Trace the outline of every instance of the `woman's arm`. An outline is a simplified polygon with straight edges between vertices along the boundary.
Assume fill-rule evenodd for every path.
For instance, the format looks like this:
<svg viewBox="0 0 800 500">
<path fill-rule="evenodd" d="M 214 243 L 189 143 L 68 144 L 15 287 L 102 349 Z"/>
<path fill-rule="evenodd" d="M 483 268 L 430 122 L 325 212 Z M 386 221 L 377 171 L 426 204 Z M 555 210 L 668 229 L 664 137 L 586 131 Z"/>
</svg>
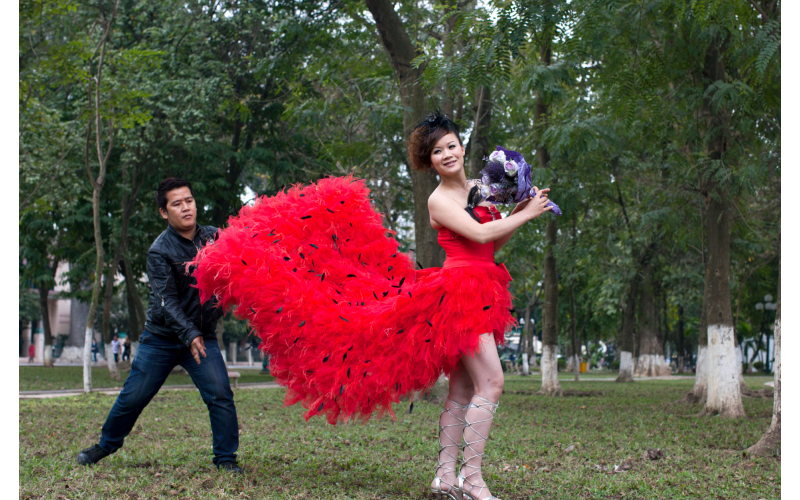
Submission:
<svg viewBox="0 0 800 500">
<path fill-rule="evenodd" d="M 428 199 L 428 207 L 432 219 L 443 226 L 472 241 L 482 244 L 489 242 L 493 242 L 505 237 L 510 238 L 516 229 L 529 220 L 537 217 L 550 209 L 547 205 L 548 200 L 541 192 L 539 196 L 527 203 L 519 210 L 502 219 L 481 224 L 473 219 L 459 203 L 449 197 L 433 195 Z"/>
<path fill-rule="evenodd" d="M 494 252 L 498 251 L 508 242 L 515 232 L 516 231 L 512 231 L 511 233 L 499 239 L 494 241 Z M 509 215 L 513 215 L 523 209 L 528 203 L 531 199 L 527 199 L 517 204 Z"/>
</svg>

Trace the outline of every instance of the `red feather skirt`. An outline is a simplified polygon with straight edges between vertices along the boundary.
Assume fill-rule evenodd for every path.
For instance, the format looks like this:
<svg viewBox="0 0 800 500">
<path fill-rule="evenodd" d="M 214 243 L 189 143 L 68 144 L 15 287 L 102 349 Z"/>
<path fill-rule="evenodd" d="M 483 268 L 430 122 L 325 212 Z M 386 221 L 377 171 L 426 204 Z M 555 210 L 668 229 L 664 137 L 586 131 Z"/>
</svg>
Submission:
<svg viewBox="0 0 800 500">
<path fill-rule="evenodd" d="M 505 332 L 515 321 L 512 314 L 506 269 L 493 265 L 415 270 L 411 258 L 398 251 L 398 243 L 382 225 L 382 216 L 372 207 L 365 182 L 348 177 L 324 179 L 307 186 L 296 186 L 273 197 L 260 197 L 253 206 L 244 206 L 214 242 L 201 250 L 193 264 L 202 302 L 216 296 L 226 310 L 235 305 L 235 316 L 247 320 L 261 340 L 260 349 L 270 355 L 270 369 L 277 382 L 287 388 L 286 406 L 300 402 L 306 408 L 305 419 L 322 412 L 331 424 L 353 418 L 368 419 L 373 413 L 394 415 L 390 406 L 406 394 L 430 388 L 443 372 L 449 374 L 463 355 L 475 353 L 482 333 L 493 332 L 496 343 L 502 344 Z"/>
</svg>

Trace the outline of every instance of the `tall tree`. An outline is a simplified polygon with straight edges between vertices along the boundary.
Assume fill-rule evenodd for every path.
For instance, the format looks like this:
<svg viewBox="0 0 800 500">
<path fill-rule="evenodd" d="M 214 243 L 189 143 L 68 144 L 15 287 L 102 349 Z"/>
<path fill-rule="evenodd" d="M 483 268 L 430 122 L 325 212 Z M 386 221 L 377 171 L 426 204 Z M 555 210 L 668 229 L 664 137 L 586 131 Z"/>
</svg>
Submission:
<svg viewBox="0 0 800 500">
<path fill-rule="evenodd" d="M 757 443 L 747 449 L 747 453 L 754 455 L 766 455 L 771 453 L 779 447 L 781 442 L 781 281 L 779 272 L 776 315 L 774 327 L 775 347 L 774 376 L 774 401 L 772 419 L 768 429 Z M 778 245 L 780 249 L 780 237 Z"/>
<path fill-rule="evenodd" d="M 384 47 L 389 57 L 398 80 L 403 108 L 403 137 L 407 139 L 415 125 L 426 115 L 425 89 L 420 81 L 425 68 L 414 66 L 414 60 L 422 54 L 408 33 L 403 21 L 390 0 L 365 0 L 367 4 Z M 431 226 L 427 203 L 428 198 L 437 185 L 437 180 L 432 172 L 422 172 L 414 171 L 409 169 L 413 187 L 416 260 L 424 267 L 440 266 L 444 260 L 444 252 L 437 242 L 437 233 Z"/>
</svg>

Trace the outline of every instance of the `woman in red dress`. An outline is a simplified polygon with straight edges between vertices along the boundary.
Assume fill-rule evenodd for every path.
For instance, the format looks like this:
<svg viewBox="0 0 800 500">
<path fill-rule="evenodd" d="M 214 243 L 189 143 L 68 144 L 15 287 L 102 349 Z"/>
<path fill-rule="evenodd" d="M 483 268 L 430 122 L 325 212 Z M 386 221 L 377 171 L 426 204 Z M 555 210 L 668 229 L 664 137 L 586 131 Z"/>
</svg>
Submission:
<svg viewBox="0 0 800 500">
<path fill-rule="evenodd" d="M 495 208 L 488 203 L 480 204 L 472 210 L 466 210 L 470 188 L 464 169 L 464 149 L 454 122 L 437 113 L 420 123 L 412 133 L 407 145 L 413 168 L 418 170 L 435 169 L 440 178 L 440 184 L 429 197 L 430 224 L 439 232 L 438 240 L 447 255 L 441 274 L 447 274 L 449 279 L 462 281 L 467 273 L 472 275 L 475 287 L 490 291 L 504 307 L 491 313 L 507 328 L 512 321 L 509 311 L 511 301 L 507 286 L 510 279 L 504 266 L 495 264 L 493 254 L 510 239 L 519 226 L 549 210 L 546 189 L 533 188 L 540 196 L 520 202 L 507 217 L 502 218 Z M 503 342 L 505 328 L 482 326 L 477 322 L 471 333 L 480 340 L 476 349 L 464 352 L 450 373 L 449 394 L 439 421 L 439 453 L 437 467 L 431 489 L 437 496 L 460 500 L 459 494 L 474 500 L 493 498 L 481 475 L 481 461 L 503 386 L 504 378 L 496 346 Z M 475 317 L 482 317 L 478 311 L 488 299 L 478 297 L 471 314 Z M 459 471 L 456 466 L 462 439 L 464 443 L 462 464 Z M 464 294 L 471 290 L 465 287 Z"/>
<path fill-rule="evenodd" d="M 505 332 L 514 322 L 506 268 L 493 262 L 493 252 L 507 242 L 517 227 L 546 211 L 546 195 L 518 204 L 506 219 L 491 206 L 478 206 L 465 211 L 468 192 L 464 170 L 463 150 L 455 123 L 437 113 L 421 123 L 408 141 L 414 168 L 436 168 L 442 182 L 429 199 L 431 221 L 448 256 L 443 267 L 417 270 L 409 256 L 398 251 L 398 242 L 388 235 L 381 216 L 373 207 L 365 183 L 348 176 L 327 178 L 306 186 L 297 185 L 272 197 L 261 197 L 230 220 L 215 242 L 204 247 L 186 268 L 195 276 L 203 302 L 215 295 L 224 308 L 236 307 L 235 316 L 246 320 L 262 341 L 258 346 L 270 359 L 270 370 L 276 381 L 287 388 L 285 405 L 300 403 L 306 408 L 305 419 L 323 413 L 330 424 L 394 412 L 391 405 L 412 392 L 428 390 L 443 373 L 451 377 L 450 396 L 440 420 L 440 452 L 433 492 L 462 500 L 460 493 L 477 500 L 491 497 L 480 474 L 480 461 L 504 380 L 495 345 L 503 342 Z M 458 480 L 455 466 L 462 435 L 465 441 L 465 460 Z"/>
</svg>

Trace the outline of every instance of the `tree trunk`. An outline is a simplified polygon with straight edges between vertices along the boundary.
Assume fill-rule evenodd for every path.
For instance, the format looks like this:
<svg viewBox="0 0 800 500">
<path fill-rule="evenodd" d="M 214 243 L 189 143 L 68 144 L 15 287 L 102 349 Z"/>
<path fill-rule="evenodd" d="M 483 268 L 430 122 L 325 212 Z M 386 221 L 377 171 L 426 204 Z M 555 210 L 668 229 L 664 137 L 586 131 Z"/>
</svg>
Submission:
<svg viewBox="0 0 800 500">
<path fill-rule="evenodd" d="M 39 302 L 41 311 L 44 336 L 44 346 L 42 354 L 43 367 L 53 367 L 54 363 L 52 355 L 52 338 L 53 340 L 48 302 L 49 292 L 51 288 L 49 281 L 41 281 L 38 286 L 39 296 Z M 52 267 L 53 280 L 54 281 L 60 259 L 54 259 Z"/>
<path fill-rule="evenodd" d="M 468 178 L 480 178 L 480 172 L 485 165 L 483 158 L 488 157 L 490 148 L 488 134 L 491 123 L 492 108 L 493 104 L 491 96 L 491 88 L 488 86 L 480 86 L 477 90 L 475 112 L 475 119 L 472 133 L 469 144 L 469 167 L 466 173 Z"/>
<path fill-rule="evenodd" d="M 143 331 L 146 320 L 146 314 L 136 286 L 137 279 L 134 275 L 131 263 L 126 251 L 124 251 L 122 257 L 123 268 L 125 276 L 127 296 L 129 307 L 129 316 L 131 317 L 132 343 L 135 342 L 138 346 L 138 340 L 141 333 Z M 134 327 L 133 317 L 136 322 Z"/>
<path fill-rule="evenodd" d="M 94 236 L 96 248 L 96 257 L 95 276 L 86 328 L 84 343 L 84 392 L 91 392 L 91 364 L 92 360 L 91 353 L 91 349 L 94 333 L 93 325 L 95 320 L 101 286 L 102 286 L 102 272 L 104 265 L 104 253 L 102 240 L 99 207 L 100 203 L 100 192 L 102 185 L 95 184 L 92 197 L 94 228 Z M 111 351 L 106 351 L 107 356 Z"/>
<path fill-rule="evenodd" d="M 704 403 L 707 397 L 708 361 L 707 311 L 706 310 L 707 304 L 704 302 L 699 323 L 698 348 L 696 363 L 695 383 L 693 387 L 684 397 L 681 401 L 688 403 Z M 708 293 L 709 282 L 706 278 L 704 296 Z"/>
<path fill-rule="evenodd" d="M 780 456 L 781 432 L 781 275 L 779 269 L 779 279 L 777 297 L 777 303 L 776 316 L 774 328 L 774 346 L 775 350 L 774 373 L 774 399 L 772 420 L 769 428 L 756 444 L 747 449 L 747 453 L 751 455 L 769 455 L 777 452 Z M 778 248 L 780 249 L 780 236 L 779 238 Z"/>
<path fill-rule="evenodd" d="M 227 344 L 229 344 L 229 349 L 230 363 L 234 365 L 237 361 L 237 345 L 236 341 L 231 341 Z"/>
<path fill-rule="evenodd" d="M 546 228 L 545 291 L 546 300 L 544 309 L 542 334 L 543 338 L 542 371 L 542 387 L 539 393 L 561 396 L 563 392 L 558 381 L 557 373 L 558 327 L 558 279 L 556 271 L 556 262 L 553 250 L 557 240 L 557 222 L 555 216 L 551 214 L 544 214 L 547 218 Z M 536 153 L 539 167 L 545 169 L 549 168 L 549 152 L 544 142 L 543 136 L 548 126 L 550 109 L 542 91 L 537 96 L 534 112 L 534 123 L 537 146 Z M 549 66 L 552 61 L 552 52 L 550 34 L 554 26 L 550 25 L 545 28 L 546 37 L 539 50 L 540 61 L 545 66 Z"/>
<path fill-rule="evenodd" d="M 678 308 L 677 341 L 677 372 L 681 375 L 684 371 L 685 347 L 684 322 L 684 311 L 683 306 L 679 305 Z"/>
<path fill-rule="evenodd" d="M 702 415 L 718 415 L 726 417 L 740 417 L 745 415 L 741 400 L 740 388 L 738 379 L 742 365 L 736 366 L 737 359 L 735 349 L 733 319 L 731 310 L 729 277 L 730 269 L 730 226 L 731 216 L 727 191 L 711 182 L 708 191 L 708 210 L 707 225 L 709 257 L 707 265 L 704 307 L 706 314 L 708 341 L 708 374 L 706 403 L 702 411 Z"/>
<path fill-rule="evenodd" d="M 574 378 L 577 383 L 580 379 L 580 350 L 577 332 L 577 324 L 575 316 L 576 312 L 575 309 L 574 286 L 571 282 L 569 286 L 570 298 L 570 321 L 571 343 L 572 359 Z"/>
<path fill-rule="evenodd" d="M 669 375 L 671 371 L 666 364 L 662 345 L 659 337 L 660 309 L 657 303 L 658 288 L 656 280 L 656 275 L 652 261 L 648 260 L 644 267 L 641 290 L 641 315 L 642 319 L 639 331 L 640 343 L 638 357 L 634 374 L 638 377 L 649 377 Z"/>
<path fill-rule="evenodd" d="M 425 99 L 425 91 L 420 82 L 425 67 L 413 67 L 413 60 L 421 54 L 414 45 L 403 25 L 402 21 L 389 0 L 366 0 L 366 4 L 375 20 L 377 30 L 399 81 L 401 99 L 403 106 L 403 137 L 408 137 L 415 126 L 426 114 Z M 415 259 L 423 267 L 441 266 L 445 257 L 444 251 L 438 244 L 437 239 L 438 233 L 430 226 L 430 217 L 427 206 L 428 197 L 439 184 L 433 172 L 419 172 L 410 169 L 414 199 Z"/>
<path fill-rule="evenodd" d="M 542 386 L 539 393 L 547 395 L 562 396 L 563 392 L 558 380 L 557 360 L 558 344 L 558 287 L 555 258 L 553 252 L 553 248 L 556 243 L 557 229 L 555 217 L 550 215 L 546 228 L 546 241 L 547 247 L 545 261 L 545 298 L 542 337 L 543 348 L 541 362 Z"/>
<path fill-rule="evenodd" d="M 529 376 L 531 371 L 531 358 L 535 361 L 535 355 L 533 347 L 533 334 L 531 322 L 531 314 L 532 306 L 530 303 L 526 305 L 524 319 L 525 321 L 520 342 L 522 362 L 522 376 Z"/>
<path fill-rule="evenodd" d="M 638 294 L 639 280 L 638 275 L 635 275 L 631 283 L 623 310 L 622 330 L 620 344 L 620 362 L 619 373 L 616 382 L 634 382 L 633 375 L 634 365 L 633 361 L 636 300 Z"/>
<path fill-rule="evenodd" d="M 104 153 L 102 145 L 103 122 L 100 110 L 100 103 L 102 76 L 106 45 L 109 38 L 120 0 L 115 1 L 111 18 L 106 20 L 102 13 L 100 21 L 102 27 L 103 35 L 99 43 L 99 57 L 97 65 L 97 72 L 93 79 L 95 84 L 93 109 L 94 133 L 96 151 L 99 167 L 98 177 L 94 177 L 91 172 L 89 158 L 90 143 L 92 134 L 92 128 L 91 121 L 88 128 L 85 153 L 85 167 L 91 184 L 93 188 L 92 202 L 94 235 L 96 250 L 96 263 L 94 284 L 87 322 L 84 346 L 84 392 L 91 392 L 91 346 L 94 333 L 93 329 L 102 281 L 104 262 L 104 251 L 102 243 L 100 212 L 100 194 L 104 185 L 108 161 L 113 148 L 114 139 L 113 118 L 108 121 L 108 144 Z"/>
<path fill-rule="evenodd" d="M 113 296 L 115 276 L 120 261 L 121 253 L 119 245 L 112 260 L 111 266 L 107 270 L 104 293 L 104 305 L 102 315 L 102 325 L 101 329 L 103 342 L 108 350 L 111 340 L 110 324 L 111 306 Z M 111 379 L 116 381 L 121 379 L 113 354 L 108 357 L 107 367 Z"/>
<path fill-rule="evenodd" d="M 460 45 L 459 40 L 454 37 L 453 30 L 459 18 L 459 6 L 457 0 L 443 0 L 442 4 L 445 10 L 449 15 L 443 22 L 444 33 L 443 46 L 443 54 L 445 60 L 449 60 L 453 57 L 457 45 Z M 456 121 L 455 114 L 456 110 L 455 95 L 457 93 L 459 97 L 463 99 L 463 93 L 453 89 L 449 82 L 445 82 L 443 86 L 441 108 L 443 113 Z"/>
</svg>

